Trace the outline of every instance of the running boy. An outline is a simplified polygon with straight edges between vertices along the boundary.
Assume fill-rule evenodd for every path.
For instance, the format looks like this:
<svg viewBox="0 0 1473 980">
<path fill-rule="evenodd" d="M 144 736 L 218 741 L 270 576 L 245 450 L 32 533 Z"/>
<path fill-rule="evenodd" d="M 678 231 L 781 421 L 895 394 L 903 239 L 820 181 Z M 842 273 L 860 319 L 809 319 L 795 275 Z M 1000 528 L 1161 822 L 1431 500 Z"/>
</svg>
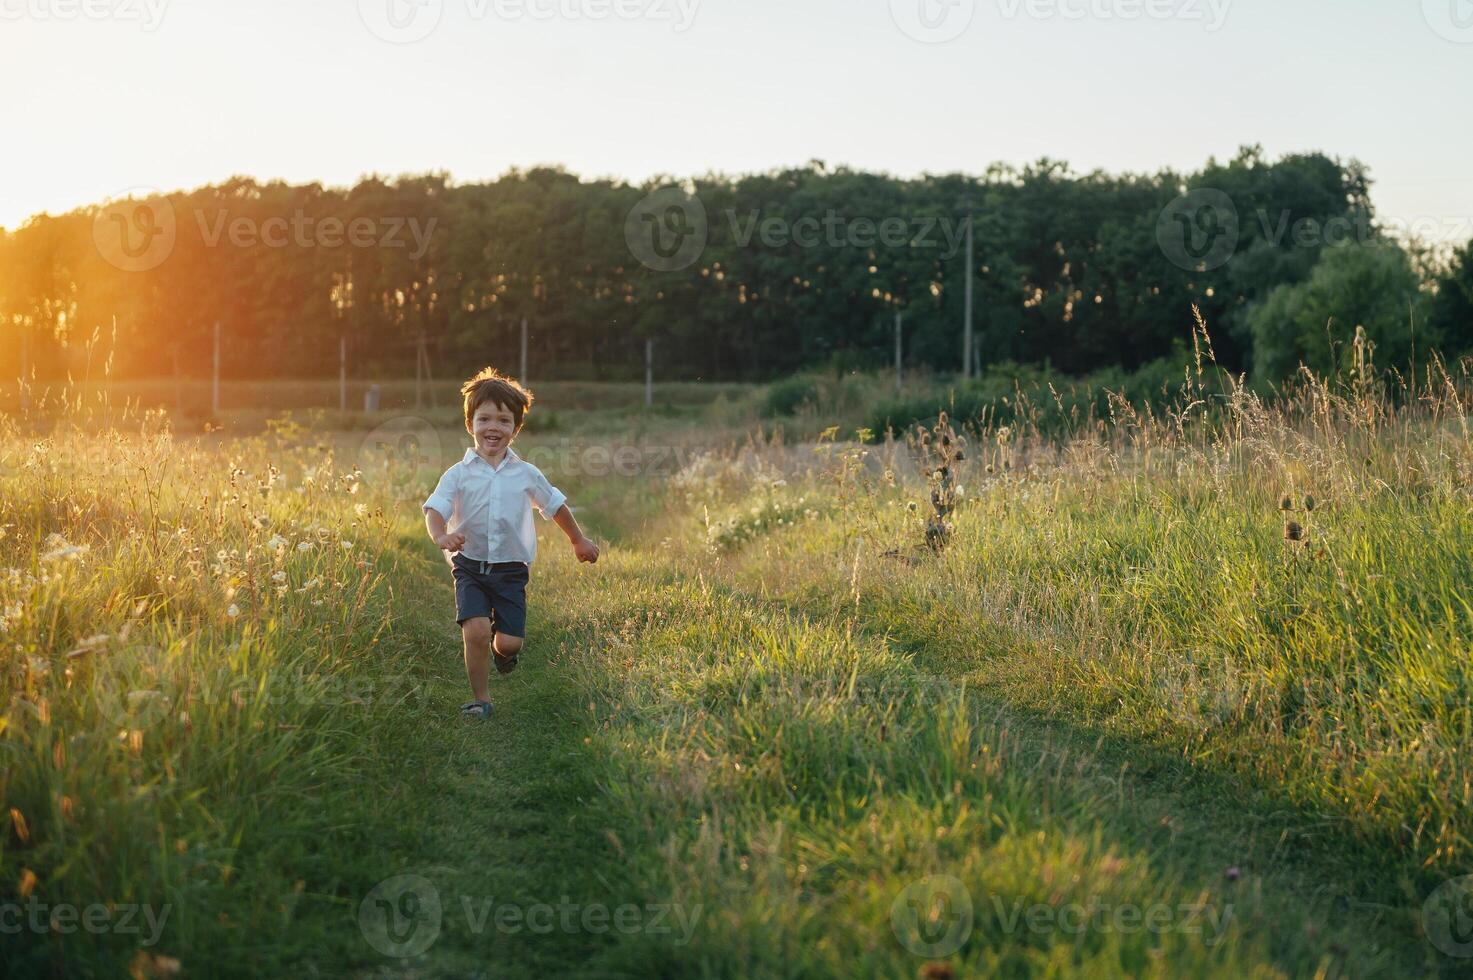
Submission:
<svg viewBox="0 0 1473 980">
<path fill-rule="evenodd" d="M 474 441 L 462 460 L 449 468 L 423 506 L 428 532 L 437 546 L 451 554 L 458 622 L 463 632 L 465 664 L 474 699 L 461 707 L 464 715 L 487 718 L 493 709 L 488 697 L 490 653 L 494 650 L 498 673 L 508 674 L 516 667 L 525 636 L 525 592 L 538 541 L 530 512 L 534 503 L 545 519 L 552 518 L 567 535 L 580 562 L 595 562 L 600 554 L 597 545 L 583 534 L 562 493 L 535 466 L 523 460 L 510 448 L 533 401 L 533 394 L 516 381 L 488 367 L 463 384 L 465 426 Z"/>
</svg>

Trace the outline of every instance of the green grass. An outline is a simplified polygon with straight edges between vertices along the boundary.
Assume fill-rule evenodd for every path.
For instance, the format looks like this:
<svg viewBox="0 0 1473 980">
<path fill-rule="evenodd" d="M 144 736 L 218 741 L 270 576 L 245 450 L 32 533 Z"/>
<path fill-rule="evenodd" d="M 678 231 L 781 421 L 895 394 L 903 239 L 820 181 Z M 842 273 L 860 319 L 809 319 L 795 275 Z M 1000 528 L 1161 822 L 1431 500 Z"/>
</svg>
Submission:
<svg viewBox="0 0 1473 980">
<path fill-rule="evenodd" d="M 25 927 L 0 950 L 8 973 L 77 976 L 180 974 L 371 976 L 1454 976 L 1464 967 L 1422 905 L 1442 883 L 1469 872 L 1468 735 L 1473 446 L 1450 394 L 1429 392 L 1418 409 L 1393 411 L 1372 393 L 1313 389 L 1278 409 L 1244 397 L 1205 419 L 1138 420 L 1057 443 L 1028 428 L 974 432 L 956 474 L 964 490 L 947 549 L 928 551 L 921 523 L 930 496 L 911 447 L 752 437 L 757 399 L 648 413 L 588 387 L 522 439 L 608 547 L 597 566 L 578 566 L 552 524 L 542 524 L 523 668 L 493 684 L 496 717 L 482 725 L 456 716 L 465 691 L 447 569 L 425 539 L 417 501 L 461 444 L 452 418 L 434 418 L 429 462 L 313 417 L 182 440 L 158 434 L 159 420 L 125 419 L 117 439 L 95 425 L 0 433 L 1 614 L 5 614 L 2 808 L 15 813 L 0 849 L 0 902 L 169 908 L 158 938 Z M 599 461 L 622 447 L 639 456 L 623 470 Z M 1286 518 L 1305 526 L 1307 541 L 1285 540 Z"/>
</svg>

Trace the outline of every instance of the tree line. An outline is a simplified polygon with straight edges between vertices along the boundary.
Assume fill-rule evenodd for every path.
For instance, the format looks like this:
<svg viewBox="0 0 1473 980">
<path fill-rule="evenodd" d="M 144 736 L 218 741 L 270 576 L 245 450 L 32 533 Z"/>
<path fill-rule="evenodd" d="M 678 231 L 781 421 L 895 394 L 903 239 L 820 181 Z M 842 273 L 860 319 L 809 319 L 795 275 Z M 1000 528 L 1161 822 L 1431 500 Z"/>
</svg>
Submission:
<svg viewBox="0 0 1473 980">
<path fill-rule="evenodd" d="M 344 339 L 355 376 L 413 374 L 422 346 L 439 376 L 453 376 L 486 362 L 516 368 L 523 320 L 528 323 L 530 375 L 543 378 L 642 377 L 646 340 L 653 340 L 659 379 L 765 380 L 808 368 L 874 368 L 893 359 L 895 317 L 900 315 L 906 363 L 960 371 L 970 225 L 976 364 L 1037 364 L 1076 374 L 1114 365 L 1131 370 L 1177 352 L 1190 333 L 1194 303 L 1211 323 L 1219 363 L 1268 381 L 1284 378 L 1301 364 L 1333 369 L 1359 326 L 1387 365 L 1435 348 L 1453 356 L 1473 349 L 1473 242 L 1439 255 L 1377 220 L 1364 167 L 1314 152 L 1267 160 L 1260 147 L 1192 173 L 1081 174 L 1056 161 L 905 179 L 821 163 L 760 174 L 655 180 L 643 186 L 581 178 L 556 167 L 512 171 L 489 183 L 456 184 L 443 174 L 364 179 L 348 190 L 237 178 L 189 192 L 139 195 L 30 221 L 0 238 L 0 366 L 12 378 L 22 357 L 39 378 L 109 367 L 122 377 L 208 371 L 218 323 L 226 377 L 316 376 L 335 373 Z"/>
</svg>

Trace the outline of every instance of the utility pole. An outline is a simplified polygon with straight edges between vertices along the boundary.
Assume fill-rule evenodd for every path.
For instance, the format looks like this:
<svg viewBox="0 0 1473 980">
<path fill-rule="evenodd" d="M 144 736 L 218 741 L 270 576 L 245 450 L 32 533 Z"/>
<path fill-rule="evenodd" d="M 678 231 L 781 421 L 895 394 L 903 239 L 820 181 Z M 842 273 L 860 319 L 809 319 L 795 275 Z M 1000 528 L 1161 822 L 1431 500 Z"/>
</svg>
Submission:
<svg viewBox="0 0 1473 980">
<path fill-rule="evenodd" d="M 217 319 L 214 324 L 212 391 L 212 416 L 218 418 L 220 411 L 220 370 L 221 352 L 220 323 Z"/>
<path fill-rule="evenodd" d="M 973 370 L 973 297 L 974 259 L 973 214 L 970 198 L 964 204 L 966 216 L 966 267 L 965 290 L 964 360 L 964 378 L 971 379 Z"/>
<path fill-rule="evenodd" d="M 894 342 L 896 385 L 897 394 L 901 393 L 903 385 L 902 350 L 902 329 L 903 313 L 896 312 L 894 322 Z"/>
<path fill-rule="evenodd" d="M 520 355 L 520 366 L 519 381 L 523 384 L 527 384 L 528 360 L 528 319 L 524 316 L 521 320 Z"/>
<path fill-rule="evenodd" d="M 651 407 L 653 403 L 653 338 L 647 338 L 645 348 L 645 407 Z"/>
</svg>

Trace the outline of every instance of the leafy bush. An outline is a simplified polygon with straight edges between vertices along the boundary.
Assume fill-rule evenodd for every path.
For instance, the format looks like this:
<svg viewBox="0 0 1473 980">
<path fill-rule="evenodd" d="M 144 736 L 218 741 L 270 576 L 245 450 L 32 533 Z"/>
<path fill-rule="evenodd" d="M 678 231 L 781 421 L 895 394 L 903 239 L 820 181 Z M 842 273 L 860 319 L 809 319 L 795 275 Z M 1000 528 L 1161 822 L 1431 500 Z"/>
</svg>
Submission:
<svg viewBox="0 0 1473 980">
<path fill-rule="evenodd" d="M 819 387 L 813 378 L 803 375 L 796 375 L 774 383 L 768 390 L 763 405 L 763 414 L 768 417 L 795 415 L 803 406 L 817 406 L 820 399 Z"/>
</svg>

